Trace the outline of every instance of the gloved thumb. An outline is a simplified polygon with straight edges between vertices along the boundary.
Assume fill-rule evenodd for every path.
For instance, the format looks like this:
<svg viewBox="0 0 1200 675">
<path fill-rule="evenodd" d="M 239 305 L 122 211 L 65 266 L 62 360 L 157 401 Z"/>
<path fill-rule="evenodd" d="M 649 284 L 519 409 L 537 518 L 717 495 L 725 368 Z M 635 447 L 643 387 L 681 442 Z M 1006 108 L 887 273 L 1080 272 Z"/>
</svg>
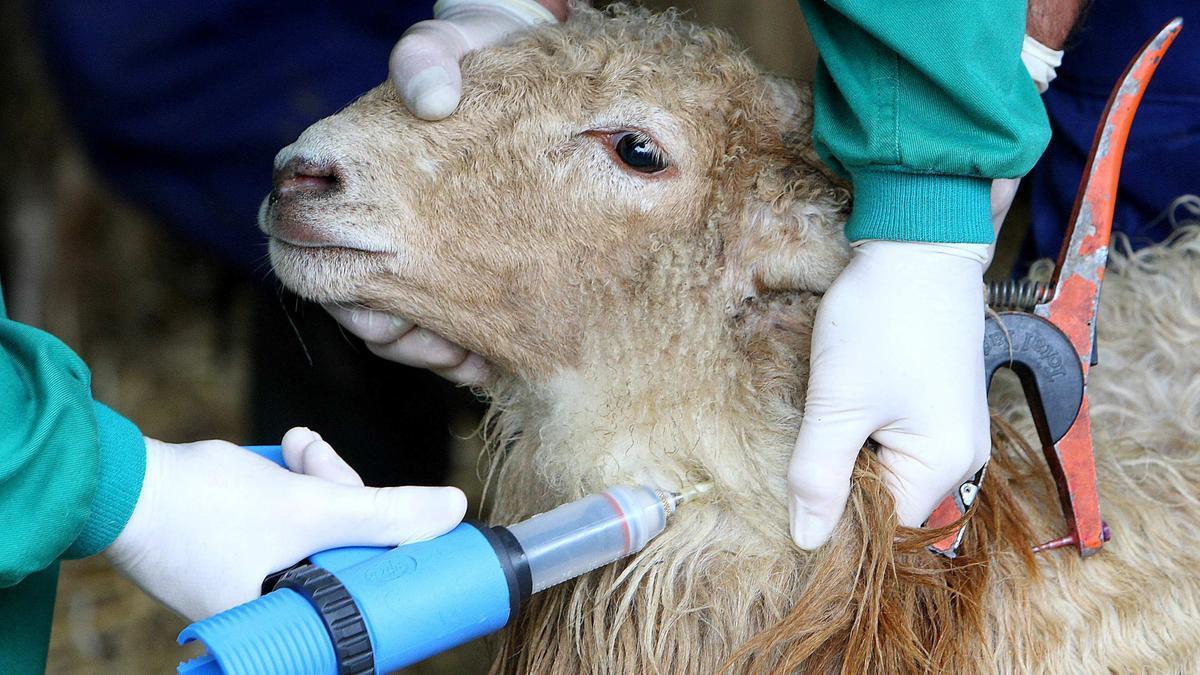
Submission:
<svg viewBox="0 0 1200 675">
<path fill-rule="evenodd" d="M 542 23 L 556 21 L 555 15 L 534 0 L 439 0 L 434 7 L 435 20 L 420 22 L 409 29 L 394 48 L 390 60 L 391 77 L 406 105 L 418 118 L 435 121 L 449 116 L 457 107 L 462 95 L 462 81 L 459 61 L 467 52 L 496 42 L 511 32 Z"/>
<path fill-rule="evenodd" d="M 338 484 L 361 487 L 365 484 L 353 468 L 340 457 L 328 442 L 324 441 L 318 433 L 304 427 L 297 427 L 288 431 L 282 439 L 281 448 L 287 468 L 293 472 L 324 479 Z"/>
<path fill-rule="evenodd" d="M 396 45 L 390 57 L 391 76 L 406 106 L 420 119 L 437 120 L 448 116 L 455 110 L 461 97 L 462 85 L 459 60 L 471 48 L 461 30 L 445 21 L 426 21 L 414 25 Z"/>
<path fill-rule="evenodd" d="M 313 529 L 322 533 L 320 548 L 357 545 L 368 546 L 393 546 L 429 539 L 447 532 L 460 523 L 466 512 L 467 500 L 462 491 L 453 487 L 396 487 L 380 488 L 358 487 L 326 483 L 328 493 L 317 501 L 318 507 L 309 516 L 320 520 Z"/>
<path fill-rule="evenodd" d="M 939 502 L 978 470 L 979 466 L 969 466 L 961 463 L 957 455 L 944 455 L 942 460 L 938 462 L 939 452 L 934 448 L 901 451 L 881 444 L 878 456 L 886 469 L 884 481 L 894 499 L 896 517 L 900 525 L 911 528 L 921 527 Z"/>
<path fill-rule="evenodd" d="M 808 406 L 788 470 L 790 520 L 792 537 L 797 546 L 808 551 L 818 548 L 828 540 L 844 512 L 851 487 L 851 477 L 856 459 L 870 431 L 863 422 L 852 415 L 820 410 L 815 406 Z"/>
<path fill-rule="evenodd" d="M 896 516 L 900 525 L 912 528 L 921 527 L 940 501 L 974 476 L 990 457 L 989 417 L 983 392 L 979 392 L 974 414 L 967 423 L 946 425 L 937 436 L 925 436 L 898 429 L 883 429 L 872 434 L 880 446 L 878 456 L 885 469 L 884 481 L 894 499 Z"/>
</svg>

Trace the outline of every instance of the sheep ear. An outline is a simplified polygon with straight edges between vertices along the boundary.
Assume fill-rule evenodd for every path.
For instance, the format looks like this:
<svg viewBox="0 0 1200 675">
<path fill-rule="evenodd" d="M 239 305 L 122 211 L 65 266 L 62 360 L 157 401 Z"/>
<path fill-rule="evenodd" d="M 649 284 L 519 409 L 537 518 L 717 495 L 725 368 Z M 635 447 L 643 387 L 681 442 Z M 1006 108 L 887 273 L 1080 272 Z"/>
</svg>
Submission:
<svg viewBox="0 0 1200 675">
<path fill-rule="evenodd" d="M 737 302 L 770 292 L 824 292 L 849 260 L 849 246 L 844 237 L 843 228 L 849 204 L 849 189 L 820 160 L 812 146 L 811 135 L 811 100 L 807 87 L 785 78 L 769 76 L 767 80 L 772 115 L 777 119 L 777 134 L 763 143 L 757 156 L 750 160 L 756 165 L 737 231 L 728 250 L 727 267 Z"/>
</svg>

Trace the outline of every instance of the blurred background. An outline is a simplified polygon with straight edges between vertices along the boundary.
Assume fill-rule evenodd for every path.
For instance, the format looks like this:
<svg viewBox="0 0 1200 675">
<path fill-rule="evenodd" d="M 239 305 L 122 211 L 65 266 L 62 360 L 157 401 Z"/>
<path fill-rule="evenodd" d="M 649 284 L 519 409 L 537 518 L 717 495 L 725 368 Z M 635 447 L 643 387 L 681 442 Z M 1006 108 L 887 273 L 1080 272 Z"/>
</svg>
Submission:
<svg viewBox="0 0 1200 675">
<path fill-rule="evenodd" d="M 407 25 L 428 17 L 432 3 L 209 0 L 203 3 L 0 0 L 0 151 L 7 179 L 0 183 L 0 276 L 12 318 L 49 330 L 75 349 L 92 369 L 95 395 L 136 422 L 147 435 L 175 442 L 217 437 L 243 443 L 275 443 L 289 426 L 302 424 L 320 431 L 374 485 L 456 483 L 478 504 L 477 445 L 472 436 L 481 409 L 477 400 L 428 373 L 382 362 L 338 329 L 320 310 L 285 293 L 269 273 L 265 243 L 255 225 L 257 205 L 270 188 L 271 158 L 303 129 L 385 78 L 388 52 Z M 165 672 L 192 652 L 173 645 L 184 621 L 157 606 L 98 557 L 63 565 L 48 670 L 54 673 Z M 695 20 L 731 29 L 768 70 L 811 81 L 816 55 L 796 2 L 777 0 L 654 2 L 646 5 L 687 9 Z M 1027 188 L 1006 227 L 997 274 L 1013 269 L 1030 226 Z M 476 644 L 412 669 L 415 673 L 484 672 L 487 650 Z M 1099 99 L 1077 107 L 1087 137 L 1119 68 L 1150 30 L 1111 48 L 1121 54 L 1116 70 L 1088 74 L 1104 84 Z M 1143 215 L 1123 218 L 1130 225 L 1166 228 L 1189 203 L 1159 197 L 1143 200 Z M 1046 216 L 1050 223 L 1064 221 L 1083 158 L 1077 148 L 1063 151 L 1068 186 Z M 1195 121 L 1172 150 L 1196 156 Z"/>
</svg>

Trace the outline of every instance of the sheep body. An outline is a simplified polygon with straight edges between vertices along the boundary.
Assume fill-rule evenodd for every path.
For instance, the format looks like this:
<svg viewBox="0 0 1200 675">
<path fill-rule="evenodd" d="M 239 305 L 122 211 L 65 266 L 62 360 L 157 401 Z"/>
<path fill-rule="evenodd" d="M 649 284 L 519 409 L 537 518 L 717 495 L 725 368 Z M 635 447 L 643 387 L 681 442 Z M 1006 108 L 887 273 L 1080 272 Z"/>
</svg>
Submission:
<svg viewBox="0 0 1200 675">
<path fill-rule="evenodd" d="M 802 414 L 810 331 L 817 302 L 848 257 L 840 229 L 849 205 L 847 188 L 820 163 L 810 143 L 807 91 L 760 72 L 726 35 L 667 16 L 620 8 L 601 13 L 578 5 L 565 25 L 542 28 L 466 57 L 462 108 L 446 122 L 427 124 L 409 116 L 388 84 L 309 130 L 279 157 L 337 162 L 338 193 L 268 201 L 262 213 L 276 271 L 288 286 L 315 300 L 358 304 L 407 316 L 488 357 L 499 374 L 483 388 L 493 403 L 484 429 L 490 453 L 491 520 L 510 523 L 613 483 L 653 481 L 667 487 L 711 479 L 716 489 L 681 511 L 667 531 L 627 563 L 611 566 L 536 596 L 501 641 L 495 670 L 538 673 L 617 672 L 1012 672 L 1183 671 L 1193 668 L 1200 649 L 1200 535 L 1196 469 L 1200 459 L 1200 277 L 1195 271 L 1200 235 L 1188 228 L 1167 245 L 1114 256 L 1101 301 L 1100 360 L 1090 383 L 1102 507 L 1116 538 L 1087 561 L 1066 550 L 1033 557 L 1030 545 L 1063 534 L 1064 526 L 1044 460 L 1019 439 L 1032 436 L 1013 386 L 997 388 L 994 461 L 958 560 L 928 554 L 929 533 L 897 529 L 878 464 L 865 452 L 856 469 L 850 505 L 830 544 L 811 554 L 794 548 L 786 531 L 785 470 Z M 640 128 L 663 144 L 673 162 L 670 174 L 652 180 L 626 172 L 604 144 L 614 129 Z M 330 248 L 288 244 L 297 229 L 329 239 Z"/>
</svg>

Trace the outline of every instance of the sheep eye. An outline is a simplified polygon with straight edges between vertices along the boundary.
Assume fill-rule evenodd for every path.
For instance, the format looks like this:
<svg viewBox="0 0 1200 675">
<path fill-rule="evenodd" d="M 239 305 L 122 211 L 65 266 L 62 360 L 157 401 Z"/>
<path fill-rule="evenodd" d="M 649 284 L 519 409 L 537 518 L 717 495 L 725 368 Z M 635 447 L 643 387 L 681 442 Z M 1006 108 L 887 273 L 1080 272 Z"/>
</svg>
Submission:
<svg viewBox="0 0 1200 675">
<path fill-rule="evenodd" d="M 643 133 L 634 131 L 623 133 L 615 137 L 614 152 L 621 161 L 630 168 L 640 173 L 651 174 L 667 169 L 667 163 L 665 155 L 650 137 Z"/>
</svg>

